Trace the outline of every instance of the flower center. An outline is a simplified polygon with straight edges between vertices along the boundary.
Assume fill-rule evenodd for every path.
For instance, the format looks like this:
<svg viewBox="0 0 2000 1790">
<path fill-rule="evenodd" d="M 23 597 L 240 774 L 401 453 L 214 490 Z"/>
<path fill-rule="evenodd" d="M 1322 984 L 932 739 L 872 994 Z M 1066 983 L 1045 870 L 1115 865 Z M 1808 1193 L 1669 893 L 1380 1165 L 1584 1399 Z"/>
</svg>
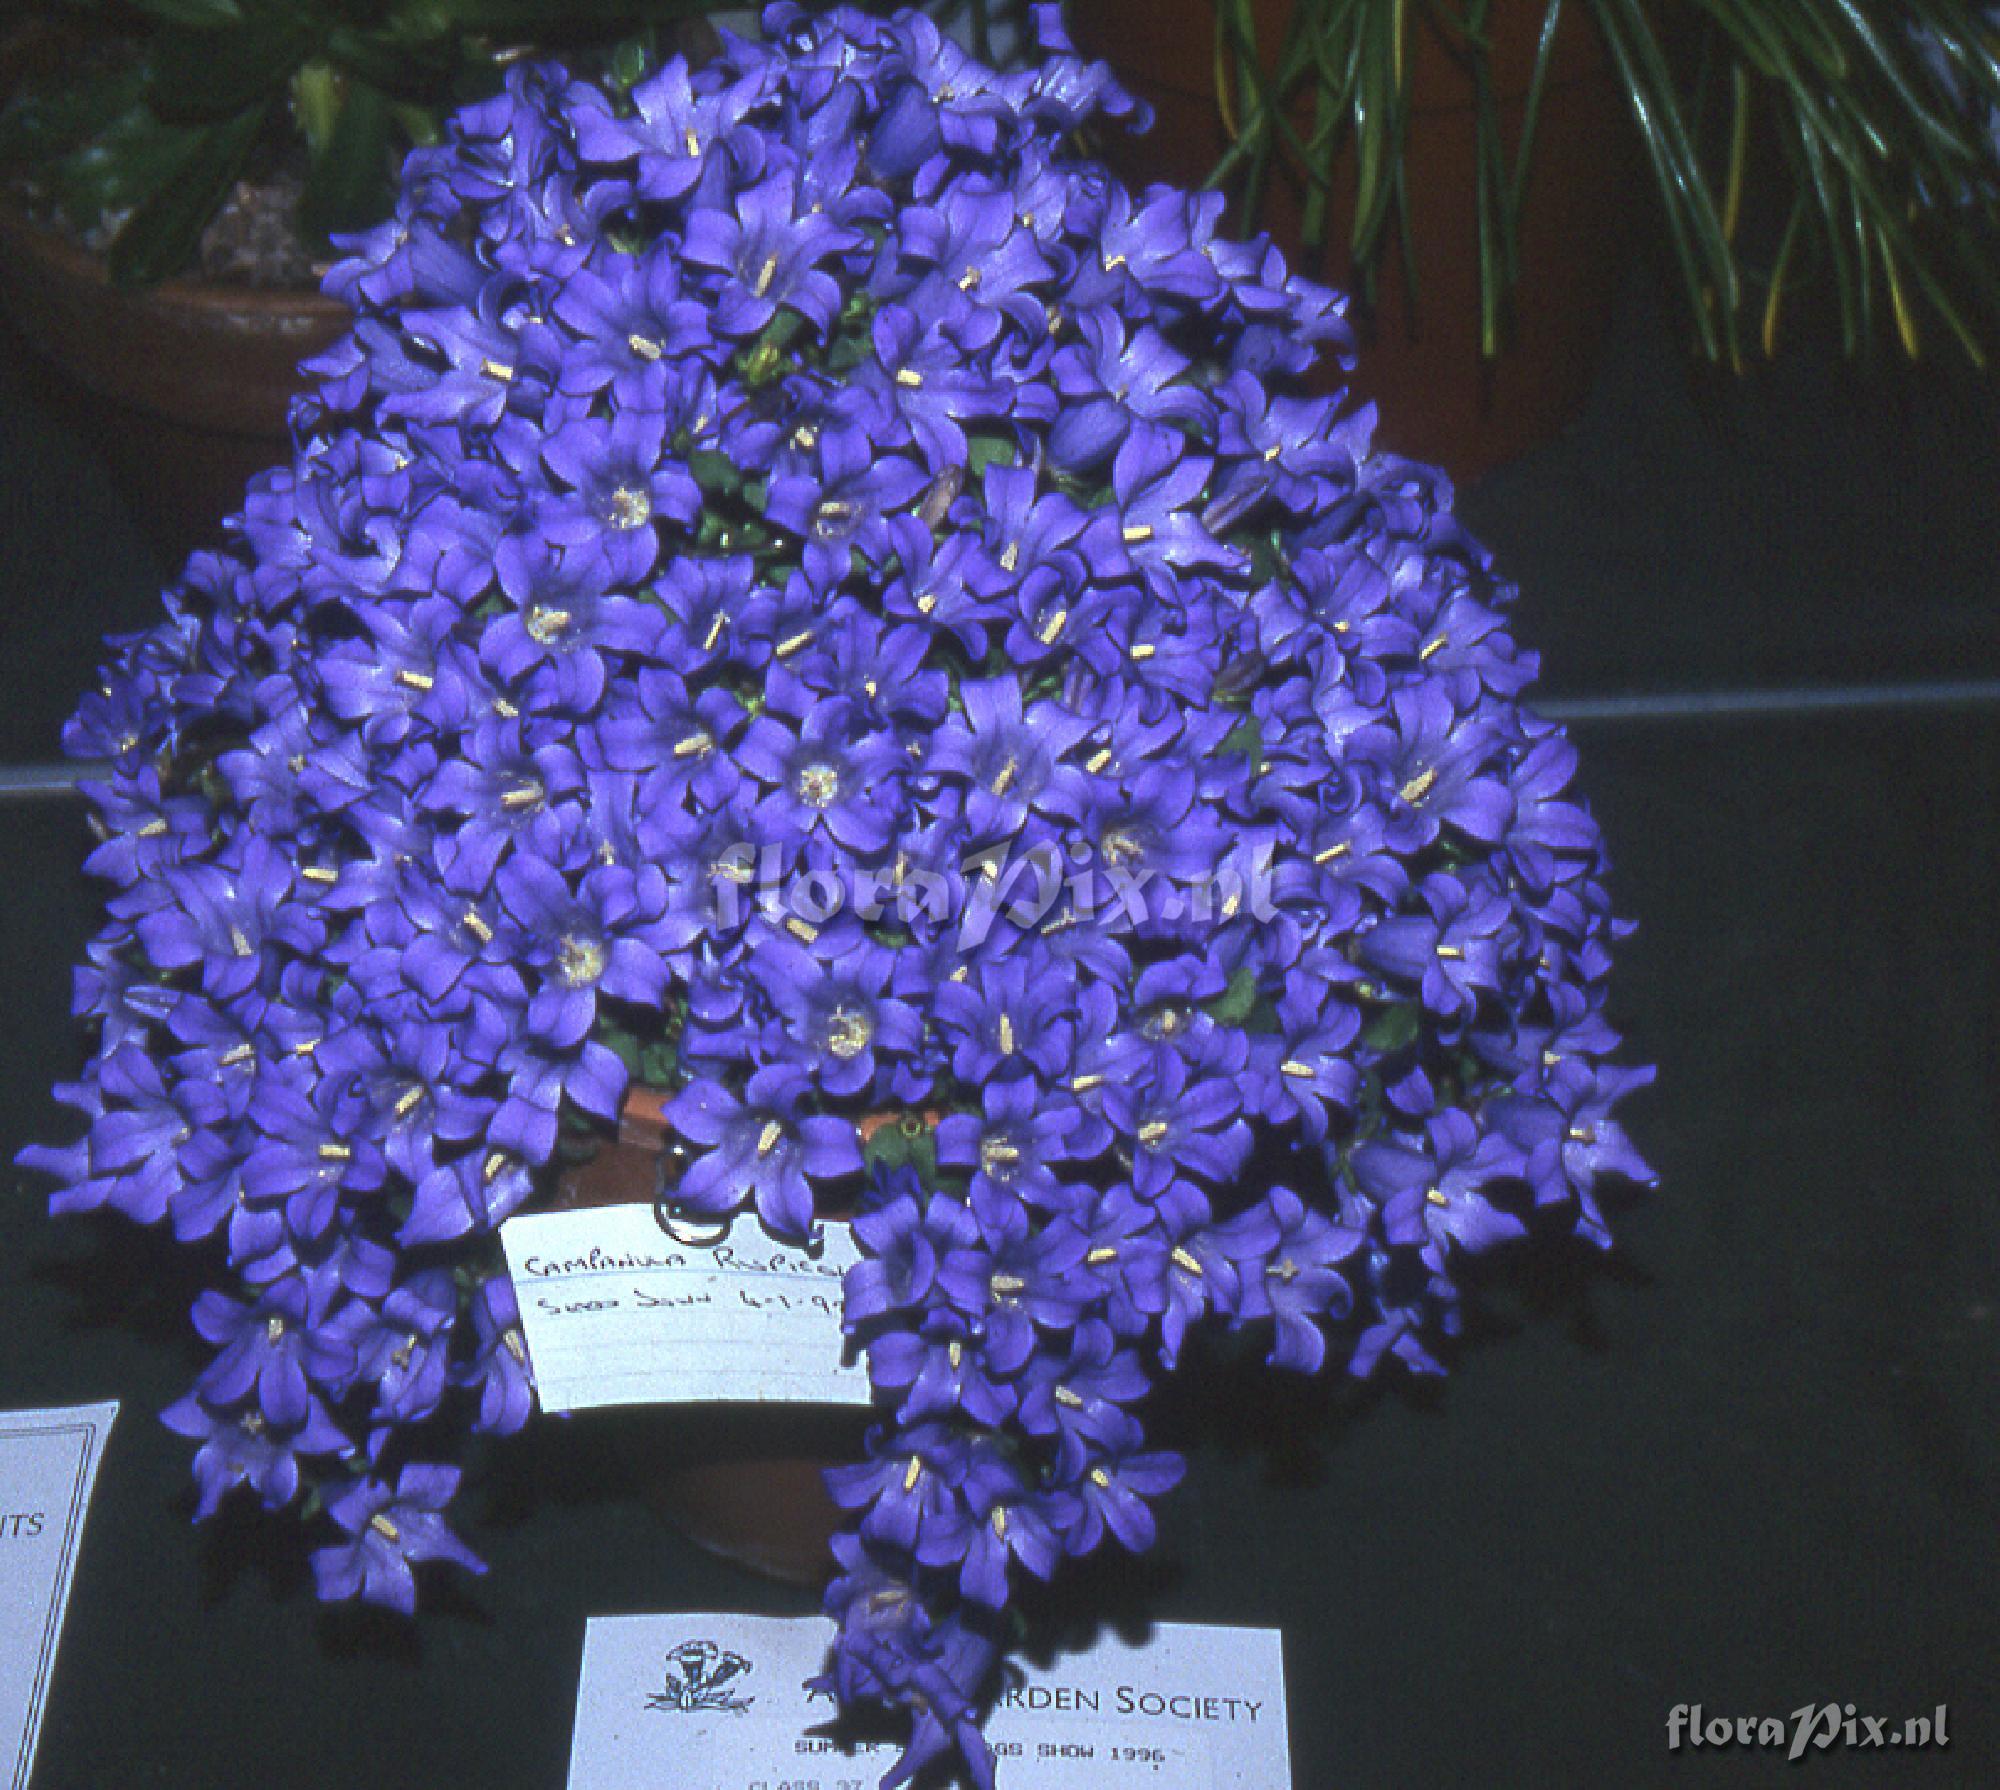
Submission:
<svg viewBox="0 0 2000 1790">
<path fill-rule="evenodd" d="M 650 520 L 652 513 L 651 494 L 643 488 L 621 485 L 612 491 L 607 502 L 607 520 L 615 526 L 623 528 L 636 528 Z"/>
<path fill-rule="evenodd" d="M 529 636 L 546 645 L 559 636 L 572 620 L 571 611 L 539 605 L 530 608 L 525 623 Z"/>
<path fill-rule="evenodd" d="M 996 1179 L 1006 1180 L 1021 1160 L 1022 1153 L 1019 1146 L 1005 1136 L 988 1136 L 982 1142 L 980 1152 L 981 1167 L 986 1174 Z"/>
<path fill-rule="evenodd" d="M 824 809 L 831 805 L 839 793 L 839 775 L 834 766 L 818 761 L 803 766 L 797 777 L 797 789 L 801 799 L 814 809 Z"/>
<path fill-rule="evenodd" d="M 825 1046 L 831 1054 L 844 1060 L 852 1059 L 867 1048 L 872 1038 L 872 1022 L 865 1013 L 840 1007 L 830 1015 L 826 1029 Z"/>
<path fill-rule="evenodd" d="M 605 955 L 602 945 L 593 939 L 567 935 L 559 944 L 555 972 L 565 985 L 575 988 L 593 984 L 602 974 L 605 967 Z"/>
</svg>

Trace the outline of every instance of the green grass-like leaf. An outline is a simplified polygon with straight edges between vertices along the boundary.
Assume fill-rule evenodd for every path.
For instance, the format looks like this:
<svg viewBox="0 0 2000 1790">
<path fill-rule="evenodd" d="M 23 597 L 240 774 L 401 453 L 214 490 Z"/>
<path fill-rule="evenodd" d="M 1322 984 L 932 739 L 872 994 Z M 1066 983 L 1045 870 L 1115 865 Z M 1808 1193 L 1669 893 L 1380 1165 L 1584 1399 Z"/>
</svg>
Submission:
<svg viewBox="0 0 2000 1790">
<path fill-rule="evenodd" d="M 137 210 L 118 235 L 109 252 L 109 271 L 115 283 L 131 286 L 150 284 L 181 270 L 193 258 L 201 232 L 241 172 L 265 120 L 265 107 L 250 109 L 200 135 L 156 192 Z"/>
</svg>

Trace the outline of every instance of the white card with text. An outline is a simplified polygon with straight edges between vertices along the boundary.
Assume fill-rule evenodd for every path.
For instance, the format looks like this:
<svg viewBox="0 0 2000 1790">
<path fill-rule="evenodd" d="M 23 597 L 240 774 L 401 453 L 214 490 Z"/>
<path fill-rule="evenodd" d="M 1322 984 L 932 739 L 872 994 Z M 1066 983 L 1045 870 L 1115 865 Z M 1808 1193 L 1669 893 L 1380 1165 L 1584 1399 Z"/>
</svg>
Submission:
<svg viewBox="0 0 2000 1790">
<path fill-rule="evenodd" d="M 773 1240 L 752 1222 L 740 1221 L 717 1242 L 684 1244 L 664 1233 L 647 1205 L 619 1205 L 509 1218 L 501 1231 L 541 1407 L 549 1413 L 615 1405 L 743 1401 L 865 1406 L 871 1401 L 866 1370 L 843 1346 L 841 1276 L 860 1256 L 846 1227 L 829 1226 L 819 1254 Z"/>
<path fill-rule="evenodd" d="M 32 1772 L 38 1734 L 96 1471 L 118 1407 L 114 1402 L 63 1409 L 0 1413 L 0 1749 L 8 1790 L 25 1790 Z"/>
<path fill-rule="evenodd" d="M 567 1790 L 874 1790 L 900 1750 L 889 1740 L 842 1740 L 834 1732 L 835 1704 L 803 1687 L 822 1668 L 833 1630 L 828 1620 L 713 1615 L 592 1617 L 586 1636 Z M 1106 1635 L 1087 1650 L 1044 1665 L 1014 1668 L 985 1726 L 996 1753 L 999 1790 L 1283 1790 L 1290 1782 L 1280 1634 L 1273 1630 L 1160 1623 L 1136 1646 Z"/>
</svg>

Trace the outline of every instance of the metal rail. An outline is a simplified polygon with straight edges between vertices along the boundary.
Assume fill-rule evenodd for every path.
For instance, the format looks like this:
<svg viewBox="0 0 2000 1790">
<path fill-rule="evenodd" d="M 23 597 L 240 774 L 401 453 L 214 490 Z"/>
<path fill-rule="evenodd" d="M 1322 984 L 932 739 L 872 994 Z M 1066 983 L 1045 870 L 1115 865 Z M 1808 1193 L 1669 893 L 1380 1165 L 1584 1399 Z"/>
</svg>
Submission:
<svg viewBox="0 0 2000 1790">
<path fill-rule="evenodd" d="M 2000 705 L 2000 679 L 1966 679 L 1871 685 L 1842 685 L 1763 689 L 1684 690 L 1551 700 L 1533 705 L 1540 714 L 1565 724 L 1670 723 L 1723 719 L 1776 720 L 1832 715 Z M 77 785 L 107 772 L 105 761 L 0 765 L 0 804 L 60 799 L 77 794 Z"/>
</svg>

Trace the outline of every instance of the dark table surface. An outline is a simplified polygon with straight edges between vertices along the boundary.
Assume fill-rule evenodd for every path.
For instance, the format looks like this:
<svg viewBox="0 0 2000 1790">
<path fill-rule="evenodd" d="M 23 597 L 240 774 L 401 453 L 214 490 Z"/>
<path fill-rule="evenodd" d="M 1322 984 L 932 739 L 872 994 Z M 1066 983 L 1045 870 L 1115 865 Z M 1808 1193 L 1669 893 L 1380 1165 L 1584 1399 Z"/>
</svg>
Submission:
<svg viewBox="0 0 2000 1790">
<path fill-rule="evenodd" d="M 1618 978 L 1617 1011 L 1661 1077 L 1631 1116 L 1664 1186 L 1621 1217 L 1617 1256 L 1590 1276 L 1553 1268 L 1495 1293 L 1493 1315 L 1439 1395 L 1346 1402 L 1272 1385 L 1214 1400 L 1153 1558 L 1096 1572 L 1087 1591 L 1117 1611 L 1283 1629 L 1298 1789 L 1760 1782 L 2000 1785 L 2000 1166 L 1994 1142 L 2000 706 L 1580 726 L 1588 791 L 1612 843 L 1620 904 L 1642 922 Z M 319 1612 L 289 1542 L 244 1521 L 201 1532 L 188 1523 L 187 1446 L 152 1421 L 189 1375 L 186 1270 L 147 1235 L 45 1220 L 40 1186 L 7 1169 L 0 1225 L 0 1408 L 123 1400 L 83 1547 L 35 1782 L 40 1786 L 559 1786 L 587 1615 L 684 1608 L 803 1614 L 812 1600 L 707 1559 L 664 1526 L 647 1490 L 647 1419 L 541 1424 L 504 1453 L 469 1501 L 492 1572 L 411 1630 Z M 1573 436 L 1471 493 L 1464 507 L 1525 589 L 1518 628 L 1544 655 L 1548 695 L 1995 676 L 2000 670 L 1994 539 L 1999 400 L 1956 367 L 1867 381 L 1814 347 L 1735 392 L 1690 383 L 1675 328 L 1635 284 L 1590 412 Z M 157 578 L 90 455 L 0 362 L 0 759 L 45 758 L 104 631 L 150 620 Z M 46 1088 L 76 1064 L 67 971 L 93 923 L 79 810 L 56 804 L 0 810 L 0 1159 L 59 1125 Z M 1949 1706 L 1949 1749 L 1924 1756 L 1667 1753 L 1669 1710 L 1764 1716 L 1831 1699 L 1894 1718 Z"/>
</svg>

